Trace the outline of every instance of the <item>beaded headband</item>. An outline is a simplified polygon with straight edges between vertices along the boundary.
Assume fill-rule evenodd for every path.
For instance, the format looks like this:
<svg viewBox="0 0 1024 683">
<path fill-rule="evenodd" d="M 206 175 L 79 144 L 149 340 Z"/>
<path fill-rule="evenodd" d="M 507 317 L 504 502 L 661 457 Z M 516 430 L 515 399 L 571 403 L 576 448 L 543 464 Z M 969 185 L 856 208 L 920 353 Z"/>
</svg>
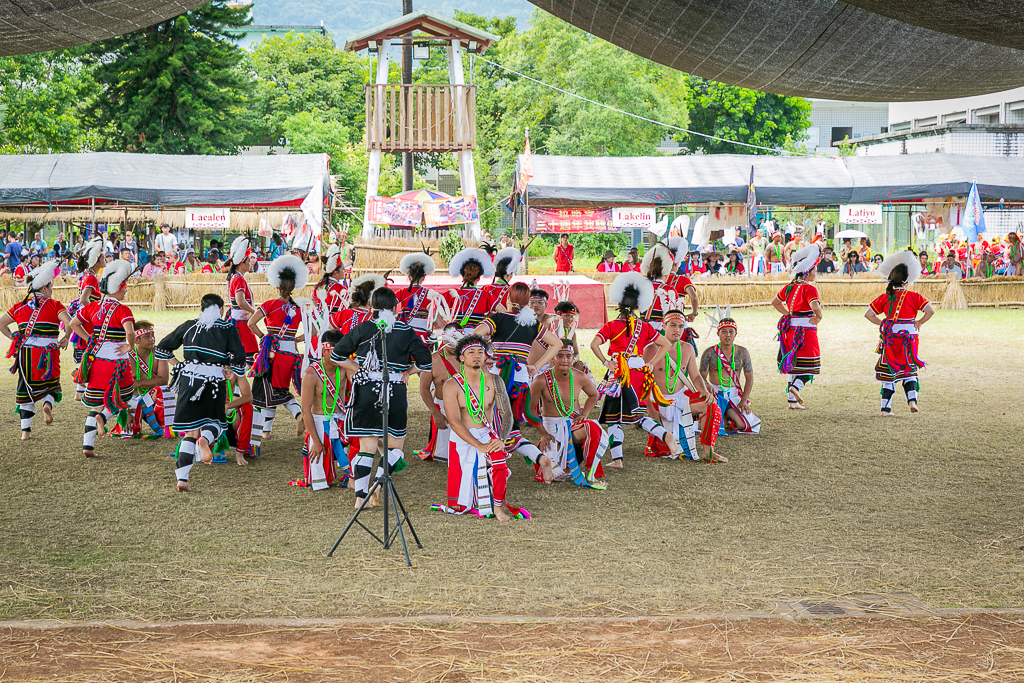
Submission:
<svg viewBox="0 0 1024 683">
<path fill-rule="evenodd" d="M 673 320 L 684 320 L 684 316 L 681 312 L 673 310 L 668 312 L 664 314 L 663 319 L 663 324 Z"/>
<path fill-rule="evenodd" d="M 153 335 L 155 332 L 154 328 L 150 328 L 140 331 L 136 331 L 135 335 L 137 338 L 145 336 Z"/>
<path fill-rule="evenodd" d="M 724 319 L 719 322 L 718 326 L 718 330 L 729 329 L 737 330 L 737 325 L 735 321 L 730 319 Z"/>
</svg>

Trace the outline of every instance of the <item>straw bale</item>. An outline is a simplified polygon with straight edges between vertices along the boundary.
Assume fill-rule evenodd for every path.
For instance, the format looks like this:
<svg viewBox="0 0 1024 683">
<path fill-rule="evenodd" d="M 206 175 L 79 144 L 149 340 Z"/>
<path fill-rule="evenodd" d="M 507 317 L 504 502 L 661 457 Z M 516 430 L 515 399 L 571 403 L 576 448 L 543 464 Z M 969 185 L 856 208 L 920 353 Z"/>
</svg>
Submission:
<svg viewBox="0 0 1024 683">
<path fill-rule="evenodd" d="M 357 239 L 355 243 L 356 259 L 354 269 L 365 272 L 383 272 L 390 269 L 397 272 L 400 260 L 412 250 L 420 251 L 424 248 L 429 248 L 433 259 L 437 265 L 437 271 L 447 271 L 447 261 L 443 259 L 438 251 L 438 239 L 414 239 L 394 237 L 387 238 Z M 398 247 L 394 250 L 370 249 L 360 249 L 366 245 L 377 247 Z"/>
<path fill-rule="evenodd" d="M 1024 278 L 999 276 L 994 278 L 980 281 L 963 281 L 960 286 L 967 305 L 998 305 L 1010 302 L 1019 302 L 1024 301 Z"/>
<path fill-rule="evenodd" d="M 187 275 L 167 276 L 163 278 L 166 295 L 166 307 L 171 310 L 198 307 L 203 296 L 208 293 L 218 293 L 227 300 L 227 276 L 223 274 L 189 274 Z M 253 293 L 254 302 L 257 304 L 277 297 L 279 292 L 267 282 L 265 275 L 248 273 L 245 277 Z M 306 287 L 293 293 L 293 297 L 311 297 L 316 280 L 311 280 Z"/>
<path fill-rule="evenodd" d="M 967 300 L 963 292 L 960 280 L 951 277 L 948 281 L 947 289 L 940 303 L 940 308 L 947 310 L 963 310 L 968 307 Z"/>
</svg>

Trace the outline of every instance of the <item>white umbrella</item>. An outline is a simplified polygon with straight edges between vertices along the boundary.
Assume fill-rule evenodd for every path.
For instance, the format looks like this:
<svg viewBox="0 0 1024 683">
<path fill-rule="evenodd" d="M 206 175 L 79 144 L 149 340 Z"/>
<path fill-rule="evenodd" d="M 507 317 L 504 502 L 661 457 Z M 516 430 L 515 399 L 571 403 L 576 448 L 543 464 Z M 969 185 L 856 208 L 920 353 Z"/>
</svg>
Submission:
<svg viewBox="0 0 1024 683">
<path fill-rule="evenodd" d="M 867 234 L 861 231 L 853 229 L 846 229 L 835 234 L 834 239 L 845 239 L 868 238 Z"/>
</svg>

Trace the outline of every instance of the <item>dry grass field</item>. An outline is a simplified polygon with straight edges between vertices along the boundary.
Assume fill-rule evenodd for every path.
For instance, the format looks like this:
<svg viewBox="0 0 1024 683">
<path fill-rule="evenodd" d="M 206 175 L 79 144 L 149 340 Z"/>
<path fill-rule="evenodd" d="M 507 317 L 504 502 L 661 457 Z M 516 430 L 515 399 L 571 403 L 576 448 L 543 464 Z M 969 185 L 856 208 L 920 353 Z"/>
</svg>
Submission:
<svg viewBox="0 0 1024 683">
<path fill-rule="evenodd" d="M 754 408 L 765 421 L 762 435 L 723 439 L 728 466 L 643 459 L 641 434 L 627 433 L 626 469 L 609 471 L 607 492 L 537 484 L 523 461 L 514 462 L 509 501 L 527 507 L 534 519 L 502 523 L 430 513 L 428 505 L 444 501 L 444 466 L 415 460 L 396 480 L 425 548 L 413 551 L 414 569 L 406 569 L 399 549 L 386 551 L 357 529 L 331 559 L 324 556 L 352 511 L 352 490 L 333 489 L 318 494 L 286 483 L 301 474 L 299 443 L 283 410 L 261 458 L 242 469 L 232 464 L 195 467 L 191 495 L 175 493 L 170 442 L 105 439 L 97 444 L 98 459 L 82 459 L 80 448 L 85 409 L 71 400 L 71 386 L 51 428 L 37 421 L 31 442 L 19 442 L 11 374 L 0 377 L 0 485 L 0 619 L 100 620 L 121 619 L 145 621 L 408 616 L 649 617 L 764 611 L 807 597 L 872 593 L 908 595 L 932 607 L 1023 607 L 1024 524 L 1021 520 L 1021 388 L 1024 383 L 1024 319 L 1018 311 L 940 311 L 924 330 L 921 355 L 930 364 L 922 377 L 921 415 L 911 416 L 899 401 L 892 419 L 878 418 L 878 386 L 873 377 L 875 329 L 855 309 L 829 309 L 820 328 L 825 371 L 805 394 L 808 411 L 786 411 L 783 380 L 774 372 L 774 312 L 738 310 L 739 342 L 751 348 L 757 373 Z M 408 449 L 427 442 L 428 414 L 415 400 Z M 184 315 L 139 313 L 158 323 L 158 336 L 169 331 Z M 379 511 L 363 517 L 380 526 Z"/>
</svg>

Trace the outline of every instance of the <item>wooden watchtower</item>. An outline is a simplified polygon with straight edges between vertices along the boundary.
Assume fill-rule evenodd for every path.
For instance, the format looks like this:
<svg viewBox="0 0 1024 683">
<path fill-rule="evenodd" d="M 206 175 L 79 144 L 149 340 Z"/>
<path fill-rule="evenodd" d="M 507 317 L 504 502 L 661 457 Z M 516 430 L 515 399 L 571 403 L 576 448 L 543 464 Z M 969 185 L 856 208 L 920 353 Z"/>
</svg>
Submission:
<svg viewBox="0 0 1024 683">
<path fill-rule="evenodd" d="M 499 37 L 454 20 L 441 17 L 429 11 L 418 11 L 369 30 L 349 40 L 344 47 L 346 51 L 367 50 L 378 55 L 375 81 L 366 86 L 366 137 L 369 156 L 363 236 L 372 237 L 372 225 L 367 219 L 370 199 L 378 194 L 382 153 L 421 152 L 458 152 L 462 195 L 476 195 L 475 171 L 473 159 L 476 137 L 475 86 L 465 84 L 462 56 L 464 52 L 483 54 Z M 405 41 L 412 42 L 415 50 L 443 44 L 447 51 L 449 84 L 388 84 L 390 56 L 394 46 L 400 49 Z M 478 221 L 467 226 L 473 236 L 480 237 L 480 226 Z"/>
</svg>

